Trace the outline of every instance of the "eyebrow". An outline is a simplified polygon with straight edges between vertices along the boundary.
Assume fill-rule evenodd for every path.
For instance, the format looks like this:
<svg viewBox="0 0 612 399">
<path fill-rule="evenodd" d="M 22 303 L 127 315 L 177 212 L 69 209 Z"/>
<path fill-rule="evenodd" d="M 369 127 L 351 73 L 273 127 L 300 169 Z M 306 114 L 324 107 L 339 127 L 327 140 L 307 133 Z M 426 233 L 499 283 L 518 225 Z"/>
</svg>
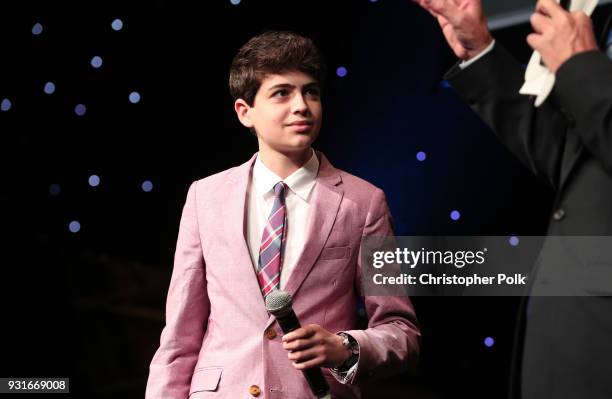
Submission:
<svg viewBox="0 0 612 399">
<path fill-rule="evenodd" d="M 288 83 L 281 83 L 283 84 L 278 84 L 273 86 L 268 89 L 268 92 L 283 88 L 284 89 L 292 89 L 297 87 L 293 85 Z M 310 88 L 314 87 L 319 88 L 319 84 L 316 82 L 311 82 L 303 86 L 303 88 Z"/>
</svg>

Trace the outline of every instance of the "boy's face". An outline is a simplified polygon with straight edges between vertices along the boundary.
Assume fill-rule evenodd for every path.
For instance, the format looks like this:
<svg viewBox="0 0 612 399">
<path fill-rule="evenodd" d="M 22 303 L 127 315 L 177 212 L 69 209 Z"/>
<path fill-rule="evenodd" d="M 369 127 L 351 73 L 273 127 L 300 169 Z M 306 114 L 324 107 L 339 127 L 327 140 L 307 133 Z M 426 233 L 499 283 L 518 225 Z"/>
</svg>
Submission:
<svg viewBox="0 0 612 399">
<path fill-rule="evenodd" d="M 267 75 L 262 81 L 252 106 L 240 99 L 236 100 L 235 109 L 241 122 L 247 127 L 255 129 L 258 139 L 260 151 L 273 150 L 287 155 L 299 153 L 309 149 L 311 145 L 318 135 L 321 126 L 322 110 L 319 85 L 316 80 L 307 74 L 299 71 L 292 71 L 284 73 Z"/>
</svg>

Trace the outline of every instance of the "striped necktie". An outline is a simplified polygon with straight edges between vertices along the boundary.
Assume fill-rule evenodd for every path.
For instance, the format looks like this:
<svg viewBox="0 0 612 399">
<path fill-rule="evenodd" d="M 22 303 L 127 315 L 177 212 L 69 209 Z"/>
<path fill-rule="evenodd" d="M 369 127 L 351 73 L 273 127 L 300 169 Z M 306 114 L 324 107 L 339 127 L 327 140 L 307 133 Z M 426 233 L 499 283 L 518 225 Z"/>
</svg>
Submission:
<svg viewBox="0 0 612 399">
<path fill-rule="evenodd" d="M 285 195 L 287 187 L 283 182 L 279 182 L 274 187 L 274 201 L 270 215 L 264 228 L 260 247 L 257 274 L 258 279 L 264 299 L 272 290 L 280 288 L 280 276 L 282 260 L 282 249 L 286 236 L 287 223 L 286 218 Z"/>
</svg>

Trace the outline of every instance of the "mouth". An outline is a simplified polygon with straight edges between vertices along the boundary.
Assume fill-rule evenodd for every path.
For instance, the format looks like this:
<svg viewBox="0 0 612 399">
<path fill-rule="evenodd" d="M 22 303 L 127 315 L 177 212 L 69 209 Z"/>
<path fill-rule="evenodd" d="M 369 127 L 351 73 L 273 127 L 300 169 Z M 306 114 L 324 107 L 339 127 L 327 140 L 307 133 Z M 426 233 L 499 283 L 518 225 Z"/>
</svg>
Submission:
<svg viewBox="0 0 612 399">
<path fill-rule="evenodd" d="M 298 121 L 288 124 L 288 126 L 304 127 L 305 126 L 313 126 L 313 123 L 309 121 Z"/>
<path fill-rule="evenodd" d="M 312 129 L 314 125 L 314 123 L 309 121 L 298 121 L 288 124 L 287 126 L 297 133 L 309 133 Z"/>
</svg>

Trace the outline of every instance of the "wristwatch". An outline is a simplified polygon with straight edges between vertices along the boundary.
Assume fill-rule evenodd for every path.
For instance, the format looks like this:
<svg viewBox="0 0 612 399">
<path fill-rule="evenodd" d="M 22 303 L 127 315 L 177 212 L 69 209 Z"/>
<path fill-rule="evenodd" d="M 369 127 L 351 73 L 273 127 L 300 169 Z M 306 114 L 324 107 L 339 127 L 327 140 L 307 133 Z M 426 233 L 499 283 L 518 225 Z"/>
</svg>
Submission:
<svg viewBox="0 0 612 399">
<path fill-rule="evenodd" d="M 351 335 L 341 332 L 337 334 L 343 338 L 342 345 L 349 351 L 350 355 L 345 362 L 340 365 L 337 369 L 341 371 L 347 371 L 358 361 L 359 355 L 359 345 L 355 339 Z"/>
</svg>

